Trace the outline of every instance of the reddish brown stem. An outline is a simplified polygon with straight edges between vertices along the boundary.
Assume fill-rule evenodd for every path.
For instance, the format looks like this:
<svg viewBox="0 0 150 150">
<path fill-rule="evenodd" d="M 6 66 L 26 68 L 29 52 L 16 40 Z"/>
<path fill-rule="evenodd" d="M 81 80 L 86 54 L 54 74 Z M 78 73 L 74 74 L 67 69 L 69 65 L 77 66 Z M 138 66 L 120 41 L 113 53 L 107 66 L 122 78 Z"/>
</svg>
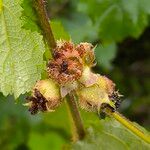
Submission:
<svg viewBox="0 0 150 150">
<path fill-rule="evenodd" d="M 40 24 L 46 40 L 50 48 L 54 49 L 56 46 L 56 44 L 53 33 L 51 28 L 49 19 L 47 13 L 45 6 L 45 0 L 34 0 L 35 8 L 37 12 L 39 18 Z"/>
<path fill-rule="evenodd" d="M 50 25 L 49 20 L 44 3 L 47 1 L 45 0 L 34 0 L 35 7 L 38 15 L 39 16 L 39 20 L 41 25 L 44 36 L 50 48 L 51 52 L 53 52 L 53 50 L 56 46 L 56 42 L 54 38 L 54 36 L 52 32 L 51 26 Z M 78 108 L 75 100 L 74 95 L 75 94 L 71 93 L 69 94 L 68 95 L 68 101 L 67 99 L 68 104 L 71 114 L 74 124 L 76 130 L 77 140 L 82 139 L 83 139 L 84 135 L 85 135 L 85 131 L 83 125 Z"/>
<path fill-rule="evenodd" d="M 73 139 L 74 141 L 83 139 L 85 135 L 85 132 L 83 124 L 81 118 L 80 113 L 78 109 L 74 95 L 74 93 L 72 92 L 68 94 L 67 97 L 67 101 L 71 115 L 72 116 L 74 129 L 76 134 L 74 136 L 73 134 Z M 74 132 L 73 133 L 74 135 Z"/>
</svg>

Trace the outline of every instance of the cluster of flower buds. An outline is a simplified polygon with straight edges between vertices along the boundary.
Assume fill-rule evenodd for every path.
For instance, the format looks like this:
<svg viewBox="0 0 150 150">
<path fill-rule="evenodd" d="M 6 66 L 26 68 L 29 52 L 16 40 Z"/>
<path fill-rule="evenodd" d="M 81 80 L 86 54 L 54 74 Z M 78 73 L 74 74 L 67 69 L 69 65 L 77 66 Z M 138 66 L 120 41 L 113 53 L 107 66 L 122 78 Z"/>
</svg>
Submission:
<svg viewBox="0 0 150 150">
<path fill-rule="evenodd" d="M 49 60 L 47 67 L 47 72 L 50 79 L 42 80 L 38 81 L 32 91 L 32 96 L 27 98 L 29 107 L 29 111 L 33 114 L 37 113 L 39 111 L 45 112 L 46 111 L 54 111 L 61 103 L 66 95 L 71 91 L 75 91 L 78 97 L 78 102 L 80 107 L 88 111 L 100 112 L 104 105 L 105 104 L 109 105 L 114 111 L 117 109 L 120 103 L 120 94 L 115 89 L 115 84 L 111 80 L 106 77 L 92 72 L 91 69 L 95 64 L 94 46 L 89 43 L 81 43 L 76 45 L 71 42 L 65 41 L 57 41 L 57 45 L 53 52 L 53 59 Z"/>
</svg>

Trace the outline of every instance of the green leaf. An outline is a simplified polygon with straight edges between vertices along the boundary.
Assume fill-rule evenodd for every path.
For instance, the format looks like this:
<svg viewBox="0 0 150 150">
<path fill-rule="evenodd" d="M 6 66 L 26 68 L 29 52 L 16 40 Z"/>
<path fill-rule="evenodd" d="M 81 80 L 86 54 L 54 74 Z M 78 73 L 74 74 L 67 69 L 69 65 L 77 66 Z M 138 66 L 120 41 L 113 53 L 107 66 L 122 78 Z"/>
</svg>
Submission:
<svg viewBox="0 0 150 150">
<path fill-rule="evenodd" d="M 60 107 L 53 113 L 47 113 L 43 114 L 43 120 L 42 118 L 43 123 L 39 125 L 39 128 L 34 131 L 31 132 L 29 138 L 28 145 L 31 150 L 42 150 L 40 149 L 46 150 L 50 150 L 48 149 L 55 150 L 61 150 L 64 145 L 70 142 L 71 135 L 70 130 L 70 126 L 69 119 L 70 119 L 68 115 L 67 108 L 65 105 L 65 103 L 63 103 L 61 107 Z M 38 143 L 40 144 L 37 144 Z"/>
<path fill-rule="evenodd" d="M 113 150 L 136 150 L 134 149 L 143 150 L 148 150 L 150 147 L 150 145 L 146 143 L 138 137 L 132 133 L 126 128 L 118 122 L 116 120 L 109 118 L 104 119 L 106 120 L 102 120 L 94 122 L 91 121 L 91 122 L 88 128 L 88 134 L 86 138 L 82 141 L 80 141 L 73 145 L 73 149 L 76 150 L 82 150 L 86 149 L 86 150 L 90 149 L 97 150 L 108 150 L 106 149 Z M 145 133 L 147 131 L 143 129 Z"/>
<path fill-rule="evenodd" d="M 30 129 L 29 131 L 29 121 L 35 121 L 35 119 L 33 117 L 31 120 L 31 117 L 27 112 L 26 108 L 20 103 L 22 103 L 21 100 L 16 105 L 13 100 L 14 100 L 12 96 L 6 97 L 2 96 L 1 92 L 0 95 L 0 134 L 0 148 L 4 150 L 17 150 L 18 147 L 22 145 L 25 145 L 25 141 L 27 140 Z M 36 120 L 37 122 L 37 117 Z"/>
<path fill-rule="evenodd" d="M 40 134 L 35 132 L 31 132 L 29 136 L 29 140 L 28 145 L 31 150 L 50 150 L 48 149 L 54 150 L 58 150 L 62 149 L 62 146 L 65 142 L 66 141 L 62 139 L 64 138 L 61 138 L 58 134 L 54 132 L 42 133 Z"/>
<path fill-rule="evenodd" d="M 83 41 L 91 42 L 92 39 L 94 41 L 97 37 L 98 30 L 97 26 L 94 26 L 90 18 L 86 15 L 79 13 L 75 12 L 77 13 L 70 14 L 71 16 L 69 20 L 68 20 L 65 18 L 60 18 L 64 25 L 68 30 L 71 36 L 71 38 L 74 42 L 81 43 L 79 42 Z"/>
<path fill-rule="evenodd" d="M 44 150 L 50 148 L 48 149 L 55 150 L 60 150 L 64 145 L 65 144 L 70 143 L 71 136 L 70 129 L 69 117 L 67 113 L 67 109 L 64 105 L 66 105 L 63 103 L 63 106 L 59 107 L 54 113 L 41 113 L 37 115 L 31 116 L 31 115 L 27 109 L 27 108 L 22 105 L 22 103 L 24 100 L 26 96 L 20 96 L 17 105 L 13 102 L 13 98 L 12 96 L 6 97 L 2 96 L 1 92 L 0 94 L 0 145 L 0 149 L 5 150 L 14 150 L 27 149 L 31 148 L 31 150 L 36 148 L 37 145 L 39 150 L 39 148 L 40 148 Z"/>
<path fill-rule="evenodd" d="M 115 41 L 113 40 L 119 41 L 128 36 L 131 36 L 136 38 L 141 35 L 141 34 L 145 28 L 148 24 L 148 15 L 150 12 L 149 8 L 150 4 L 149 0 L 145 0 L 144 3 L 140 0 L 125 0 L 127 1 L 119 0 L 113 0 L 115 1 L 109 0 L 100 0 L 102 1 L 97 0 L 93 1 L 89 0 L 81 0 L 78 7 L 79 11 L 81 11 L 87 14 L 92 18 L 93 22 L 99 26 L 99 34 L 100 38 L 106 41 Z"/>
<path fill-rule="evenodd" d="M 67 138 L 65 139 L 70 139 L 70 135 L 71 135 L 70 131 L 71 131 L 70 123 L 70 119 L 71 119 L 69 115 L 68 114 L 68 109 L 66 103 L 62 103 L 62 105 L 53 113 L 46 113 L 43 115 L 43 119 L 44 123 L 48 125 L 50 127 L 54 129 L 54 128 L 56 129 L 60 129 L 60 131 L 63 131 L 58 133 L 62 136 L 63 133 L 63 137 Z M 62 117 L 63 116 L 65 117 Z"/>
<path fill-rule="evenodd" d="M 0 14 L 2 10 L 2 0 L 0 0 Z"/>
<path fill-rule="evenodd" d="M 14 0 L 13 2 L 9 0 L 3 0 L 3 9 L 0 15 L 0 84 L 0 90 L 4 95 L 13 94 L 15 94 L 14 95 L 16 99 L 19 95 L 31 90 L 31 88 L 35 83 L 36 81 L 40 79 L 44 64 L 43 61 L 43 55 L 45 48 L 42 38 L 42 36 L 38 33 L 23 29 L 22 26 L 23 22 L 20 19 L 22 13 L 21 2 L 20 0 Z"/>
<path fill-rule="evenodd" d="M 32 7 L 34 4 L 33 5 L 34 1 L 32 0 L 21 0 L 23 1 L 21 6 L 23 7 L 23 11 L 21 19 L 24 20 L 23 28 L 33 31 L 40 31 L 38 25 L 37 26 L 38 18 L 35 12 L 35 11 Z"/>
<path fill-rule="evenodd" d="M 57 21 L 54 21 L 50 22 L 51 27 L 54 34 L 55 39 L 60 40 L 61 39 L 69 41 L 70 40 L 70 36 L 69 35 L 65 30 L 61 23 Z"/>
<path fill-rule="evenodd" d="M 103 43 L 102 45 L 98 45 L 95 50 L 96 56 L 97 59 L 96 59 L 99 66 L 102 66 L 108 69 L 110 69 L 112 65 L 111 63 L 114 58 L 115 58 L 117 49 L 116 45 L 113 41 L 113 43 Z"/>
</svg>

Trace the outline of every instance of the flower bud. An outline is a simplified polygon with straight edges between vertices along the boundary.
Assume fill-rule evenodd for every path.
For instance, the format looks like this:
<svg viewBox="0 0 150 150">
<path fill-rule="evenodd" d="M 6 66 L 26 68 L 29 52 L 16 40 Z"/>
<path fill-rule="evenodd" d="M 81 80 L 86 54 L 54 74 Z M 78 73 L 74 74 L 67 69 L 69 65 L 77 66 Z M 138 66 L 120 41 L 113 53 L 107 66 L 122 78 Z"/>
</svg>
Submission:
<svg viewBox="0 0 150 150">
<path fill-rule="evenodd" d="M 102 104 L 104 103 L 108 103 L 109 105 L 110 101 L 110 100 L 107 93 L 106 93 L 104 89 L 99 88 L 99 87 L 96 83 L 95 85 L 88 87 L 83 88 L 79 90 L 78 90 L 77 94 L 79 99 L 79 104 L 81 108 L 86 110 L 89 111 L 95 112 L 99 112 L 100 109 Z"/>
<path fill-rule="evenodd" d="M 112 111 L 116 110 L 120 104 L 120 97 L 121 95 L 117 92 L 119 91 L 115 91 L 115 85 L 111 80 L 104 76 L 98 75 L 100 74 L 95 74 L 97 76 L 97 78 L 96 83 L 95 83 L 90 86 L 85 86 L 78 90 L 77 93 L 79 99 L 79 103 L 80 107 L 88 111 L 92 111 L 97 112 L 102 111 L 100 110 L 104 109 L 104 106 L 110 106 L 112 109 Z M 89 78 L 88 76 L 87 80 L 87 82 Z M 92 73 L 93 75 L 94 75 L 94 73 Z M 104 104 L 106 105 L 103 105 Z"/>
<path fill-rule="evenodd" d="M 32 113 L 30 114 L 35 114 L 39 111 L 45 112 L 46 111 L 54 111 L 56 107 L 57 108 L 60 105 L 61 101 L 60 93 L 58 85 L 51 79 L 45 79 L 47 80 L 43 80 L 37 81 L 37 82 L 32 91 L 32 96 L 27 98 L 27 100 L 30 102 L 24 105 L 28 105 L 27 104 L 29 105 L 29 111 Z"/>
</svg>

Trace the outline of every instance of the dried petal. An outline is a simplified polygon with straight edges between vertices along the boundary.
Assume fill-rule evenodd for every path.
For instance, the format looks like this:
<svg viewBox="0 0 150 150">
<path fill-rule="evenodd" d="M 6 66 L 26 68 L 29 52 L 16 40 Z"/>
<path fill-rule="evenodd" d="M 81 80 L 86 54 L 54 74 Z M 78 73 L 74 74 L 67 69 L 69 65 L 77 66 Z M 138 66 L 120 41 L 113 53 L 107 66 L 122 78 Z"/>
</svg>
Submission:
<svg viewBox="0 0 150 150">
<path fill-rule="evenodd" d="M 85 66 L 83 70 L 83 72 L 81 78 L 79 80 L 80 84 L 81 83 L 86 87 L 88 87 L 94 85 L 96 83 L 97 83 L 99 77 L 100 76 L 96 74 L 91 71 L 90 67 L 86 66 Z"/>
<path fill-rule="evenodd" d="M 77 89 L 78 87 L 78 83 L 76 81 L 72 83 L 70 83 L 60 87 L 61 98 L 62 97 L 63 98 L 69 93 L 72 91 Z"/>
</svg>

